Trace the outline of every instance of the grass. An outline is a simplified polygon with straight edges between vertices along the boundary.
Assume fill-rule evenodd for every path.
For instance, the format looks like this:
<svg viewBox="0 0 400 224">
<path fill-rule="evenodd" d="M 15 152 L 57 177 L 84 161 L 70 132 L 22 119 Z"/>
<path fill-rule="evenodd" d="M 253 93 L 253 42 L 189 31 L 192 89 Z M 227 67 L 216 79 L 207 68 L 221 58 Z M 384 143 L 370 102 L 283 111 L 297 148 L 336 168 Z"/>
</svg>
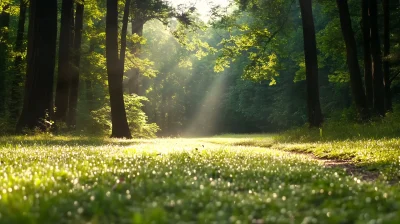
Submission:
<svg viewBox="0 0 400 224">
<path fill-rule="evenodd" d="M 367 123 L 358 123 L 342 121 L 327 121 L 321 129 L 311 129 L 304 127 L 290 130 L 283 133 L 272 135 L 265 134 L 247 135 L 225 135 L 217 136 L 206 141 L 220 144 L 262 147 L 299 153 L 308 153 L 322 159 L 346 160 L 365 170 L 379 172 L 380 179 L 387 181 L 392 184 L 396 183 L 400 185 L 400 114 L 396 113 L 388 113 L 384 119 L 376 119 Z"/>
<path fill-rule="evenodd" d="M 273 149 L 277 144 L 273 136 L 257 135 L 247 136 L 226 136 L 202 139 L 111 140 L 99 138 L 39 136 L 33 137 L 0 137 L 0 223 L 262 223 L 400 223 L 400 193 L 398 185 L 389 185 L 383 180 L 367 182 L 346 174 L 342 169 L 326 168 L 320 162 L 305 155 L 289 153 Z M 282 143 L 281 147 L 289 150 L 289 143 Z"/>
<path fill-rule="evenodd" d="M 234 146 L 240 145 L 245 146 L 261 147 L 299 153 L 308 153 L 322 159 L 346 160 L 354 164 L 359 167 L 370 171 L 379 172 L 381 179 L 400 184 L 400 138 L 363 139 L 331 140 L 310 141 L 298 140 L 294 140 L 284 141 L 285 136 L 279 135 L 251 135 L 240 137 L 233 135 L 222 135 L 206 141 L 221 144 L 226 144 Z"/>
</svg>

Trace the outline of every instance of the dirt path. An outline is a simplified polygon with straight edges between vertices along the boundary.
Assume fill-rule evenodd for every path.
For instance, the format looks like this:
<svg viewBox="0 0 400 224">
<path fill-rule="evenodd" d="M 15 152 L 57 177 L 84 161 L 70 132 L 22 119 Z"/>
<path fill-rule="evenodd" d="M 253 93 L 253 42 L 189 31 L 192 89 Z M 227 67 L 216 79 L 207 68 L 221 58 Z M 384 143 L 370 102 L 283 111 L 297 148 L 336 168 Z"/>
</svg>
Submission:
<svg viewBox="0 0 400 224">
<path fill-rule="evenodd" d="M 337 168 L 345 170 L 347 174 L 356 177 L 361 177 L 362 180 L 369 181 L 373 181 L 379 178 L 379 172 L 377 171 L 371 171 L 359 166 L 358 166 L 353 162 L 349 160 L 326 159 L 316 157 L 314 154 L 310 153 L 306 153 L 290 152 L 289 153 L 297 154 L 301 154 L 312 158 L 313 159 L 318 161 L 328 168 Z M 287 152 L 288 151 L 282 150 L 283 151 Z"/>
<path fill-rule="evenodd" d="M 216 142 L 208 142 L 208 144 L 217 144 L 227 146 L 241 146 L 254 147 L 267 148 L 267 149 L 280 151 L 291 154 L 305 156 L 313 160 L 317 161 L 323 166 L 327 168 L 343 169 L 348 175 L 360 178 L 365 181 L 373 181 L 379 178 L 379 171 L 372 171 L 362 167 L 356 165 L 353 161 L 349 160 L 341 160 L 328 158 L 320 158 L 311 153 L 303 152 L 297 152 L 286 150 L 273 148 L 273 144 L 267 144 L 262 146 L 258 145 L 251 145 L 246 142 L 242 142 L 245 144 L 241 144 L 235 141 L 233 144 L 227 144 Z"/>
</svg>

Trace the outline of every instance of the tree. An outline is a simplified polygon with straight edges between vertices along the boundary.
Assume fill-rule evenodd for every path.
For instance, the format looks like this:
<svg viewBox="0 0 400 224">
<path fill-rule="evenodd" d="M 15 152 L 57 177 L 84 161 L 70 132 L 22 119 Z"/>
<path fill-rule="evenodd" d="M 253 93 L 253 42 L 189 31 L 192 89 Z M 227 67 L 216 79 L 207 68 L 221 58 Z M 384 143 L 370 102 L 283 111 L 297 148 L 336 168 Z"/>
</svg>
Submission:
<svg viewBox="0 0 400 224">
<path fill-rule="evenodd" d="M 9 14 L 10 4 L 6 3 L 2 8 L 0 4 L 0 116 L 1 114 L 2 116 L 5 111 L 6 93 L 5 88 L 6 82 L 5 84 L 6 76 L 6 67 L 8 47 L 8 38 L 9 36 L 8 31 L 10 24 L 10 12 Z"/>
<path fill-rule="evenodd" d="M 319 94 L 318 71 L 317 51 L 316 46 L 316 42 L 314 22 L 312 11 L 312 5 L 311 0 L 299 0 L 300 4 L 301 13 L 303 30 L 304 46 L 305 61 L 306 69 L 307 95 L 307 99 L 308 117 L 310 127 L 320 127 L 323 121 L 323 119 L 320 104 Z"/>
<path fill-rule="evenodd" d="M 172 17 L 188 19 L 187 18 L 188 13 L 186 12 L 179 15 L 175 12 L 173 8 L 168 5 L 165 1 L 161 0 L 148 0 L 150 1 L 133 0 L 131 9 L 131 31 L 133 36 L 135 36 L 135 41 L 131 47 L 130 46 L 131 51 L 129 53 L 137 59 L 140 57 L 142 44 L 141 41 L 143 34 L 143 29 L 145 24 L 149 21 L 155 19 L 161 21 L 165 25 L 169 23 L 168 19 Z M 142 74 L 139 68 L 136 64 L 128 73 L 128 79 L 129 77 L 128 86 L 128 90 L 130 94 L 143 95 L 144 90 L 140 88 L 141 80 L 143 73 Z M 192 22 L 188 20 L 188 23 Z M 179 21 L 184 23 L 182 20 Z"/>
<path fill-rule="evenodd" d="M 73 46 L 73 51 L 72 60 L 73 66 L 71 72 L 70 84 L 69 93 L 69 101 L 67 119 L 67 125 L 70 127 L 75 127 L 76 123 L 76 115 L 78 99 L 78 95 L 80 70 L 81 48 L 82 39 L 83 19 L 84 9 L 84 5 L 80 3 L 76 3 L 75 26 Z"/>
<path fill-rule="evenodd" d="M 385 110 L 388 111 L 392 111 L 392 100 L 391 91 L 390 70 L 390 66 L 389 62 L 387 58 L 390 54 L 390 11 L 389 0 L 384 0 L 382 1 L 383 5 L 384 27 L 384 55 L 385 59 L 383 63 L 383 67 L 385 95 Z"/>
<path fill-rule="evenodd" d="M 60 34 L 59 49 L 58 72 L 56 93 L 55 102 L 56 111 L 55 112 L 55 121 L 66 121 L 66 119 L 69 101 L 69 89 L 71 77 L 71 49 L 72 45 L 71 40 L 73 21 L 73 0 L 62 0 L 61 21 Z"/>
<path fill-rule="evenodd" d="M 373 77 L 374 99 L 374 108 L 376 113 L 381 116 L 385 116 L 385 105 L 384 88 L 384 84 L 382 68 L 382 57 L 378 25 L 377 1 L 378 0 L 369 0 L 369 7 L 371 26 L 371 51 L 373 66 L 373 74 L 372 79 Z"/>
<path fill-rule="evenodd" d="M 347 0 L 336 0 L 339 11 L 342 32 L 345 42 L 347 54 L 347 62 L 350 75 L 350 80 L 353 97 L 358 113 L 361 117 L 362 121 L 368 118 L 368 108 L 363 87 L 361 75 L 357 55 L 357 48 L 353 30 L 352 27 L 350 15 Z"/>
<path fill-rule="evenodd" d="M 21 102 L 22 95 L 20 87 L 19 87 L 23 80 L 22 68 L 23 60 L 22 56 L 26 49 L 23 44 L 24 38 L 25 29 L 26 15 L 28 0 L 20 0 L 20 10 L 18 22 L 17 37 L 16 36 L 15 48 L 16 56 L 14 60 L 14 68 L 13 70 L 14 74 L 12 78 L 11 95 L 11 99 L 9 105 L 9 110 L 11 119 L 15 120 L 19 117 Z"/>
<path fill-rule="evenodd" d="M 131 138 L 131 134 L 129 128 L 126 115 L 123 93 L 123 79 L 126 45 L 126 39 L 130 0 L 126 0 L 125 4 L 121 37 L 121 46 L 120 55 L 118 59 L 118 0 L 107 0 L 106 29 L 106 58 L 108 78 L 110 99 L 111 109 L 112 131 L 111 137 L 118 138 Z"/>
<path fill-rule="evenodd" d="M 56 49 L 57 27 L 57 1 L 30 0 L 30 5 L 28 39 L 28 50 L 27 57 L 28 61 L 27 70 L 27 75 L 25 83 L 25 88 L 23 108 L 16 128 L 17 132 L 22 132 L 24 128 L 34 129 L 36 127 L 43 129 L 49 128 L 47 124 L 44 120 L 48 116 L 53 117 L 53 87 Z"/>
<path fill-rule="evenodd" d="M 374 95 L 373 91 L 372 72 L 371 48 L 371 38 L 370 34 L 371 30 L 370 24 L 369 5 L 369 0 L 363 0 L 362 3 L 362 28 L 363 38 L 364 70 L 364 74 L 365 88 L 366 98 L 368 103 L 370 107 L 373 107 L 373 101 Z"/>
</svg>

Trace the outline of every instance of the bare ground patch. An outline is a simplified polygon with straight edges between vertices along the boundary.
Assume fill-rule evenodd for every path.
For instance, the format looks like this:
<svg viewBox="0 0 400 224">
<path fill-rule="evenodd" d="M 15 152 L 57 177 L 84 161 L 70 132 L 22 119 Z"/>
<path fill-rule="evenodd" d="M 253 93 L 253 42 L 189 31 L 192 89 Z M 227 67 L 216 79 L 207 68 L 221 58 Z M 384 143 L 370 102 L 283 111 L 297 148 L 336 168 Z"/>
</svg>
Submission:
<svg viewBox="0 0 400 224">
<path fill-rule="evenodd" d="M 352 176 L 356 176 L 360 177 L 364 180 L 369 181 L 373 181 L 377 179 L 378 179 L 379 175 L 380 175 L 378 171 L 374 171 L 368 170 L 362 167 L 356 166 L 352 161 L 340 160 L 335 160 L 317 159 L 322 162 L 323 162 L 325 167 L 332 168 L 340 168 L 345 170 L 348 174 Z"/>
<path fill-rule="evenodd" d="M 369 181 L 373 181 L 379 178 L 380 173 L 377 171 L 367 170 L 366 168 L 358 166 L 352 161 L 350 160 L 342 160 L 331 158 L 320 158 L 316 156 L 310 152 L 303 152 L 289 151 L 280 149 L 276 149 L 283 151 L 295 154 L 303 155 L 309 157 L 310 157 L 314 160 L 319 161 L 324 167 L 329 168 L 336 168 L 345 170 L 346 173 L 351 176 L 357 177 L 361 177 L 362 180 Z"/>
</svg>

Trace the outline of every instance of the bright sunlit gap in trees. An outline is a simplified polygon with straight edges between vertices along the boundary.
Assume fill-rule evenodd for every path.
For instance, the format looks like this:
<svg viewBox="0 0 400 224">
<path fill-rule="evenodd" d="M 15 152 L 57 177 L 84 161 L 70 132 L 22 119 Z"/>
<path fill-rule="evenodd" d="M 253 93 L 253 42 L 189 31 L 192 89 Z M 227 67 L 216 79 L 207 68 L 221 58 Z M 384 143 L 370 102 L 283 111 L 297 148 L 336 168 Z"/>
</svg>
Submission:
<svg viewBox="0 0 400 224">
<path fill-rule="evenodd" d="M 195 113 L 191 115 L 188 123 L 180 133 L 186 136 L 202 134 L 201 135 L 214 133 L 219 128 L 218 123 L 220 111 L 220 105 L 226 90 L 226 74 L 220 73 L 208 87 L 204 89 L 204 95 L 197 104 L 202 105 L 195 108 Z M 171 36 L 171 30 L 174 25 L 166 29 L 156 29 L 158 21 L 149 21 L 143 28 L 143 36 L 148 39 L 147 46 L 143 46 L 143 52 L 151 52 L 154 61 L 160 59 L 156 67 L 161 65 L 160 69 L 164 71 L 159 71 L 159 77 L 157 82 L 169 82 L 161 84 L 168 89 L 176 88 L 168 80 L 173 78 L 167 78 L 164 81 L 161 77 L 168 74 L 172 77 L 176 74 L 182 65 L 176 61 L 172 63 L 167 60 L 160 58 L 160 54 L 164 55 L 166 51 L 172 54 L 174 47 L 164 49 L 163 45 L 168 46 L 164 43 L 170 43 L 170 47 L 178 44 L 177 40 Z M 229 0 L 196 0 L 192 1 L 176 0 L 167 0 L 171 5 L 179 10 L 183 5 L 183 8 L 192 7 L 196 7 L 196 13 L 204 22 L 208 22 L 210 19 L 212 8 L 217 7 L 226 8 L 229 4 Z M 159 119 L 171 116 L 168 111 L 164 114 L 153 114 L 149 116 L 151 120 L 164 124 L 164 122 L 160 122 Z M 181 77 L 180 83 L 186 88 L 189 88 L 188 84 L 194 76 L 190 75 L 189 69 L 186 78 Z M 198 60 L 194 54 L 185 59 L 191 63 Z M 156 91 L 155 86 L 147 90 L 147 96 L 157 93 L 150 93 Z M 169 108 L 169 102 L 163 102 L 161 107 Z M 159 35 L 155 35 L 156 30 L 163 32 L 165 34 Z M 163 63 L 169 64 L 167 69 L 161 67 Z M 182 96 L 183 93 L 176 92 L 175 94 Z M 164 125 L 160 125 L 161 129 L 165 129 Z M 156 48 L 153 44 L 157 44 Z M 164 133 L 170 133 L 168 131 Z"/>
<path fill-rule="evenodd" d="M 204 21 L 208 21 L 210 18 L 210 11 L 213 7 L 218 6 L 225 8 L 229 5 L 229 0 L 166 0 L 169 2 L 175 7 L 182 5 L 195 6 L 196 10 L 200 15 L 201 19 Z"/>
</svg>

